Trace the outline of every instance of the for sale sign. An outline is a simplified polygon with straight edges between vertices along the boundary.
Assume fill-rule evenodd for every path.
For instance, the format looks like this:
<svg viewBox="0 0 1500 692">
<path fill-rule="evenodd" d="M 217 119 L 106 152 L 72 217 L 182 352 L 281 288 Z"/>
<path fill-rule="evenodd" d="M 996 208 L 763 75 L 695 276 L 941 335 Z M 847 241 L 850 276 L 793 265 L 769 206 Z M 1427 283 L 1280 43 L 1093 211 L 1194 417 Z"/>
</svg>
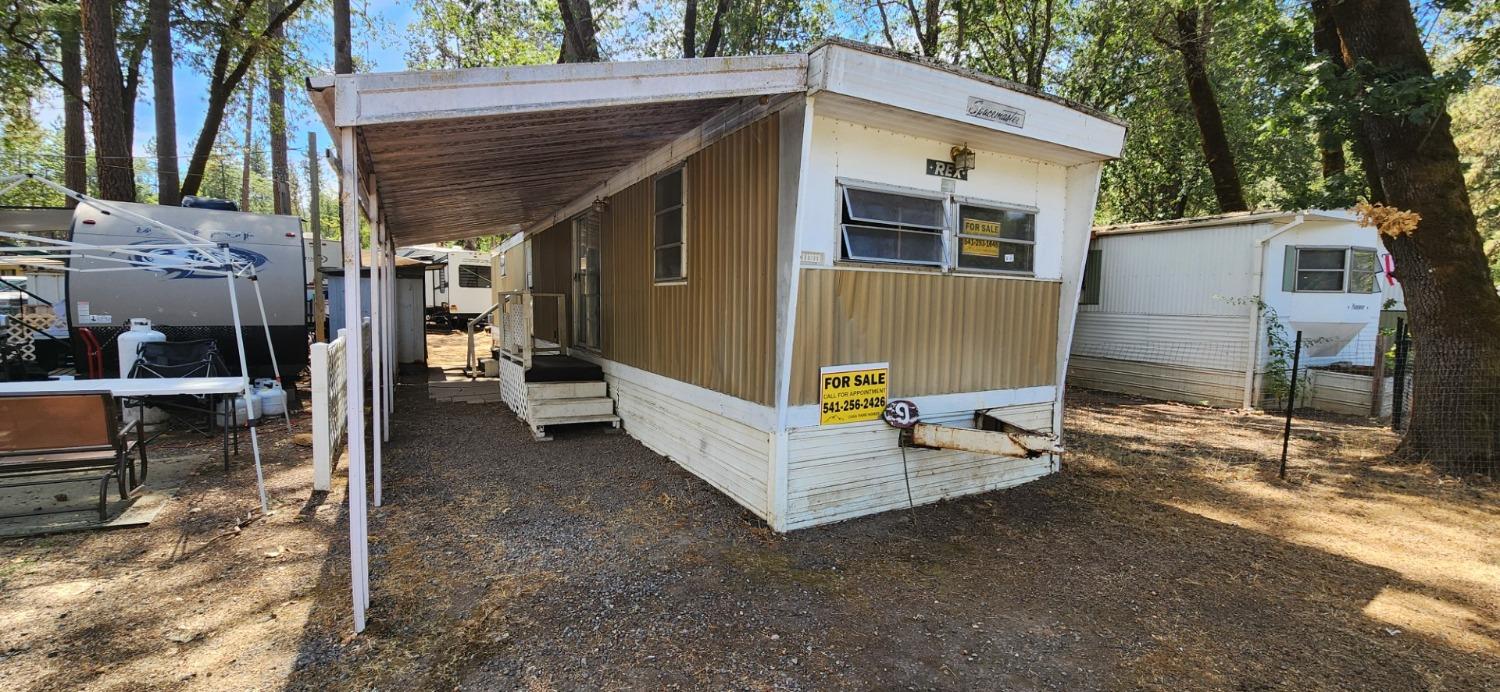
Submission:
<svg viewBox="0 0 1500 692">
<path fill-rule="evenodd" d="M 889 363 L 828 366 L 820 368 L 820 424 L 825 425 L 878 420 L 886 406 L 888 393 Z"/>
</svg>

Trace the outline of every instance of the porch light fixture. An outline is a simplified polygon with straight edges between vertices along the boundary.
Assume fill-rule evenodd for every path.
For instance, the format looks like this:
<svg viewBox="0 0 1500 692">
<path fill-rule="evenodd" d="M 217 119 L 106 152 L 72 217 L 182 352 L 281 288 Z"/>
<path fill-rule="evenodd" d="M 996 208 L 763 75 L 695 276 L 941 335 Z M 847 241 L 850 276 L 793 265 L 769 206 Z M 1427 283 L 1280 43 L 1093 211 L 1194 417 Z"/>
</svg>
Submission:
<svg viewBox="0 0 1500 692">
<path fill-rule="evenodd" d="M 974 151 L 970 149 L 965 145 L 953 146 L 950 152 L 950 157 L 956 169 L 960 174 L 975 169 L 976 165 L 976 156 Z"/>
</svg>

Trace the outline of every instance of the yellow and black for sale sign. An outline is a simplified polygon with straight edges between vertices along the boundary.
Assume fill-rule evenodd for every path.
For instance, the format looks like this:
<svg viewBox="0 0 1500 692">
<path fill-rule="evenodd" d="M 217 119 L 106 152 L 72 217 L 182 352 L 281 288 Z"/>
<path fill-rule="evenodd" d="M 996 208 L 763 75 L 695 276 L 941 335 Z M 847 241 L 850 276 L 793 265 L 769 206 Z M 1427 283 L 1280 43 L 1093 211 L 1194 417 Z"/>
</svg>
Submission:
<svg viewBox="0 0 1500 692">
<path fill-rule="evenodd" d="M 820 368 L 820 424 L 825 425 L 878 420 L 886 405 L 888 395 L 889 363 L 831 366 Z"/>
</svg>

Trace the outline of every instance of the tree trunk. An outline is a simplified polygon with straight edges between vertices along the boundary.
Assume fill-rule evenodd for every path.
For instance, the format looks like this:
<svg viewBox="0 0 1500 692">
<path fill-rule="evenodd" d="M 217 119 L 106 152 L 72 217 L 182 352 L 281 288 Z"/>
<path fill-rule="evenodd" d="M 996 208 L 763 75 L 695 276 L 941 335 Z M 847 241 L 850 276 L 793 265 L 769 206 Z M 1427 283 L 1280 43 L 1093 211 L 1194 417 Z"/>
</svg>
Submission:
<svg viewBox="0 0 1500 692">
<path fill-rule="evenodd" d="M 284 62 L 281 43 L 285 33 L 280 27 L 272 32 L 273 44 L 270 48 L 267 67 L 271 166 L 273 190 L 273 214 L 291 214 L 290 171 L 288 164 L 288 149 L 286 115 Z M 283 9 L 282 0 L 270 0 L 269 11 L 274 15 Z"/>
<path fill-rule="evenodd" d="M 1188 94 L 1200 132 L 1200 139 L 1206 162 L 1212 177 L 1214 190 L 1220 211 L 1225 213 L 1248 210 L 1240 179 L 1225 129 L 1221 112 L 1208 73 L 1207 44 L 1209 33 L 1207 25 L 1195 7 L 1176 11 L 1174 16 L 1177 32 L 1175 46 L 1183 59 Z"/>
<path fill-rule="evenodd" d="M 1343 151 L 1344 139 L 1339 130 L 1339 119 L 1331 113 L 1317 120 L 1322 178 L 1327 179 L 1344 173 L 1347 165 Z M 1343 68 L 1342 50 L 1335 25 L 1328 7 L 1328 0 L 1312 0 L 1314 20 L 1312 39 L 1316 52 L 1328 60 L 1341 72 Z"/>
<path fill-rule="evenodd" d="M 135 199 L 134 172 L 128 124 L 131 120 L 126 112 L 111 4 L 108 0 L 80 0 L 80 14 L 84 48 L 87 59 L 86 75 L 95 147 L 96 165 L 99 182 L 99 198 L 110 200 L 131 201 Z"/>
<path fill-rule="evenodd" d="M 222 39 L 215 60 L 209 85 L 203 125 L 199 132 L 182 186 L 182 195 L 196 194 L 203 182 L 203 177 L 230 100 L 259 55 L 259 51 L 269 43 L 271 34 L 279 28 L 304 4 L 305 0 L 293 0 L 278 13 L 273 13 L 265 29 L 260 34 L 252 34 L 255 39 L 248 44 L 237 61 L 231 61 L 230 49 L 232 45 L 228 39 Z M 224 30 L 226 36 L 239 33 L 243 25 L 244 14 L 232 17 L 228 27 Z M 239 8 L 248 9 L 253 0 L 243 0 Z"/>
<path fill-rule="evenodd" d="M 920 41 L 924 57 L 937 57 L 939 48 L 940 12 L 941 7 L 940 0 L 926 0 L 924 10 L 924 30 L 920 37 Z"/>
<path fill-rule="evenodd" d="M 61 20 L 59 32 L 62 81 L 66 85 L 63 91 L 64 111 L 64 185 L 70 189 L 85 193 L 89 192 L 88 183 L 84 103 L 78 95 L 83 93 L 83 72 L 78 17 L 72 16 Z M 77 201 L 69 197 L 66 203 L 68 208 L 76 207 Z"/>
<path fill-rule="evenodd" d="M 1311 0 L 1315 20 L 1314 39 L 1317 50 L 1325 56 L 1335 68 L 1337 76 L 1342 77 L 1351 68 L 1333 16 L 1330 0 Z M 1345 117 L 1353 134 L 1352 143 L 1355 152 L 1359 159 L 1369 192 L 1369 201 L 1374 202 L 1384 202 L 1384 194 L 1380 187 L 1380 180 L 1369 141 L 1357 116 L 1346 113 Z M 1324 152 L 1324 164 L 1325 178 L 1332 164 L 1327 156 L 1330 144 L 1322 139 L 1325 125 L 1320 127 L 1320 147 Z M 1342 149 L 1338 154 L 1342 161 Z M 1346 163 L 1340 169 L 1347 167 Z"/>
<path fill-rule="evenodd" d="M 1500 301 L 1490 276 L 1445 107 L 1438 107 L 1434 115 L 1413 123 L 1410 105 L 1394 112 L 1380 95 L 1432 77 L 1432 68 L 1407 0 L 1342 0 L 1331 9 L 1345 52 L 1346 64 L 1355 65 L 1368 99 L 1360 110 L 1360 123 L 1369 141 L 1379 181 L 1389 205 L 1421 214 L 1414 232 L 1381 238 L 1395 259 L 1414 335 L 1412 411 L 1400 451 L 1409 458 L 1426 460 L 1448 471 L 1494 471 L 1500 460 Z"/>
<path fill-rule="evenodd" d="M 724 35 L 724 25 L 730 5 L 730 0 L 718 0 L 714 15 L 712 19 L 710 33 L 702 53 L 703 57 L 715 57 L 720 54 Z"/>
<path fill-rule="evenodd" d="M 564 26 L 564 34 L 559 59 L 559 63 L 582 62 L 596 62 L 600 60 L 595 26 L 590 0 L 560 0 L 558 4 Z"/>
<path fill-rule="evenodd" d="M 246 84 L 245 93 L 245 123 L 241 180 L 240 203 L 241 211 L 250 211 L 251 193 L 251 162 L 254 151 L 254 85 L 253 80 Z"/>
<path fill-rule="evenodd" d="M 149 0 L 151 53 L 157 158 L 158 204 L 177 207 L 180 203 L 180 180 L 177 156 L 173 51 L 170 21 L 170 0 Z"/>
<path fill-rule="evenodd" d="M 692 58 L 696 56 L 696 33 L 698 4 L 697 0 L 686 0 L 682 37 L 682 54 L 684 58 Z"/>
</svg>

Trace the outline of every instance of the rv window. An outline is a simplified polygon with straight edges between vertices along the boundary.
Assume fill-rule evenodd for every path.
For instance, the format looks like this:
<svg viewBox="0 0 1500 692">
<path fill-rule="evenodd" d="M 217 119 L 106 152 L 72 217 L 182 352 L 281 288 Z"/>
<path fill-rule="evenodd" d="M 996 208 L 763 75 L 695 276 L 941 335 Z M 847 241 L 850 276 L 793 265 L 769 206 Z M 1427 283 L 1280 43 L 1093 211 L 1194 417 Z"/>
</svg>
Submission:
<svg viewBox="0 0 1500 692">
<path fill-rule="evenodd" d="M 480 288 L 487 289 L 491 287 L 491 267 L 484 265 L 463 264 L 459 266 L 459 288 Z"/>
<path fill-rule="evenodd" d="M 1344 248 L 1297 248 L 1295 283 L 1295 290 L 1299 292 L 1341 292 L 1345 290 L 1345 273 L 1348 251 Z"/>
<path fill-rule="evenodd" d="M 1352 248 L 1351 253 L 1349 285 L 1349 293 L 1378 293 L 1379 289 L 1376 279 L 1378 262 L 1376 250 L 1361 248 Z"/>
<path fill-rule="evenodd" d="M 945 223 L 944 205 L 940 199 L 911 196 L 845 187 L 842 216 L 843 255 L 846 259 L 875 262 L 891 262 L 943 266 L 943 234 Z"/>
<path fill-rule="evenodd" d="M 684 198 L 684 183 L 682 167 L 656 177 L 654 184 L 654 240 L 653 275 L 656 282 L 682 281 L 686 276 Z"/>
<path fill-rule="evenodd" d="M 1035 238 L 1035 215 L 1029 212 L 983 207 L 964 204 L 959 206 L 958 251 L 958 268 L 1031 273 L 1033 268 L 1033 253 Z"/>
</svg>

